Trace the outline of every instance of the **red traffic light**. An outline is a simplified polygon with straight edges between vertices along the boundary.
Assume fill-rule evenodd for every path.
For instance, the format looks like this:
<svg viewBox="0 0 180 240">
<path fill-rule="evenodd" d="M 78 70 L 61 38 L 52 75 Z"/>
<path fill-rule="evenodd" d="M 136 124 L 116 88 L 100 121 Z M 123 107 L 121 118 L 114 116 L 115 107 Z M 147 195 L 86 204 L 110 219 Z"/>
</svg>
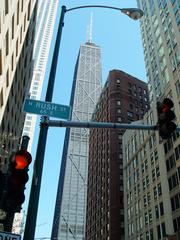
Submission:
<svg viewBox="0 0 180 240">
<path fill-rule="evenodd" d="M 15 164 L 15 169 L 20 170 L 22 170 L 26 168 L 31 163 L 32 159 L 31 155 L 28 151 L 24 150 L 18 150 L 20 151 L 16 152 L 14 160 Z"/>
<path fill-rule="evenodd" d="M 157 106 L 158 120 L 158 124 L 159 134 L 162 138 L 163 139 L 167 139 L 171 137 L 173 132 L 175 131 L 177 126 L 176 125 L 173 121 L 176 117 L 174 111 L 170 109 L 174 107 L 174 104 L 172 100 L 168 98 L 166 98 L 162 101 L 164 102 L 157 102 Z"/>
<path fill-rule="evenodd" d="M 24 202 L 25 198 L 24 192 L 25 188 L 25 184 L 27 183 L 29 178 L 28 173 L 28 167 L 32 160 L 31 154 L 26 150 L 22 149 L 17 151 L 11 159 L 11 160 L 9 168 L 9 172 L 7 182 L 7 186 L 6 197 L 4 205 L 4 209 L 7 211 L 13 212 L 20 212 L 22 203 Z"/>
</svg>

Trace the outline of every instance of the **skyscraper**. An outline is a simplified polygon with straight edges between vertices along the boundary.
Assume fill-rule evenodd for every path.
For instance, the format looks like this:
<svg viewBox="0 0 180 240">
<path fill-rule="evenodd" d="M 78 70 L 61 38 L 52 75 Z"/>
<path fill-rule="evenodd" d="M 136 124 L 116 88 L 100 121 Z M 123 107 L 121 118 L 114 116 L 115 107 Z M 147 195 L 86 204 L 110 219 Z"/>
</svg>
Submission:
<svg viewBox="0 0 180 240">
<path fill-rule="evenodd" d="M 124 168 L 125 172 L 124 176 L 125 188 L 125 209 L 126 239 L 162 239 L 166 237 L 169 239 L 180 239 L 180 192 L 179 188 L 180 180 L 180 140 L 179 133 L 175 132 L 169 140 L 161 139 L 157 131 L 149 131 L 145 132 L 141 131 L 127 131 L 123 137 L 125 157 Z M 179 108 L 180 86 L 180 4 L 178 0 L 168 1 L 156 1 L 138 0 L 138 6 L 145 12 L 144 16 L 141 20 L 141 28 L 147 74 L 150 93 L 151 109 L 143 120 L 144 123 L 152 125 L 157 123 L 156 100 L 161 101 L 166 97 L 173 99 L 177 125 L 180 121 Z M 137 147 L 133 148 L 132 138 L 135 143 Z"/>
<path fill-rule="evenodd" d="M 146 70 L 148 79 L 148 83 L 150 94 L 150 100 L 151 102 L 155 101 L 161 97 L 169 95 L 176 102 L 180 95 L 180 75 L 179 71 L 180 65 L 180 23 L 180 4 L 178 0 L 166 1 L 168 0 L 160 1 L 148 1 L 138 0 L 138 6 L 145 12 L 144 17 L 140 19 L 141 27 L 142 39 L 144 50 L 144 56 L 146 64 Z"/>
<path fill-rule="evenodd" d="M 88 167 L 89 135 L 89 130 L 81 128 L 72 128 L 66 130 L 62 159 L 59 182 L 54 216 L 52 234 L 51 239 L 57 239 L 59 238 L 63 240 L 78 239 L 84 239 L 85 234 L 86 206 L 87 176 Z M 75 69 L 72 90 L 70 104 L 72 110 L 71 121 L 88 121 L 90 120 L 101 91 L 101 57 L 100 48 L 90 41 L 85 44 L 81 45 Z"/>
<path fill-rule="evenodd" d="M 33 56 L 34 60 L 34 65 L 32 83 L 31 81 L 30 91 L 29 95 L 31 99 L 35 99 L 39 100 L 41 95 L 41 92 L 46 71 L 48 58 L 53 31 L 55 22 L 56 14 L 58 7 L 58 0 L 53 0 L 49 1 L 39 0 L 38 3 L 37 13 L 36 28 L 34 48 Z M 24 128 L 23 133 L 23 135 L 28 135 L 30 138 L 28 149 L 30 151 L 32 144 L 35 127 L 37 115 L 27 114 L 26 116 Z"/>
<path fill-rule="evenodd" d="M 87 209 L 86 236 L 86 240 L 120 240 L 124 239 L 124 215 L 123 192 L 123 165 L 122 142 L 122 136 L 125 130 L 119 129 L 90 129 L 89 148 L 88 186 L 87 197 Z M 111 70 L 109 75 L 93 114 L 93 121 L 98 122 L 106 122 L 129 123 L 135 120 L 142 118 L 144 114 L 149 108 L 147 85 L 146 83 L 120 70 Z"/>
</svg>

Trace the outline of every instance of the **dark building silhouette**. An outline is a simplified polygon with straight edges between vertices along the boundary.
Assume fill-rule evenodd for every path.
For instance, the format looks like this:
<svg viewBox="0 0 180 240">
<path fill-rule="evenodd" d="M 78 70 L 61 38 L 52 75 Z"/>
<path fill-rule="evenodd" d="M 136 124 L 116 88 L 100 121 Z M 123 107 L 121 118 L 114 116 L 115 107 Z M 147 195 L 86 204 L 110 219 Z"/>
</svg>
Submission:
<svg viewBox="0 0 180 240">
<path fill-rule="evenodd" d="M 118 129 L 111 130 L 107 129 L 90 129 L 89 152 L 88 181 L 87 201 L 86 224 L 86 240 L 119 240 L 124 239 L 124 220 L 123 197 L 123 166 L 122 143 L 122 137 L 124 130 Z M 149 108 L 149 101 L 147 85 L 146 83 L 120 70 L 112 70 L 109 74 L 107 81 L 104 87 L 97 105 L 92 117 L 93 121 L 110 122 L 128 123 L 142 118 L 144 114 Z"/>
</svg>

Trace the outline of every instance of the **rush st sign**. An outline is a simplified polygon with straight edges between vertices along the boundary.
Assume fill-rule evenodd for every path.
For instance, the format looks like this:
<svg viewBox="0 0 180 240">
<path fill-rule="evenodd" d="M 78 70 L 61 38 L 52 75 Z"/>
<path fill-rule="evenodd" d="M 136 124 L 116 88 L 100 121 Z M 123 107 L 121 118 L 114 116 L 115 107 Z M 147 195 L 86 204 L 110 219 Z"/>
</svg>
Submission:
<svg viewBox="0 0 180 240">
<path fill-rule="evenodd" d="M 21 240 L 21 235 L 9 233 L 7 232 L 0 231 L 0 240 Z"/>
<path fill-rule="evenodd" d="M 24 105 L 24 109 L 23 107 L 24 112 L 46 116 L 52 117 L 65 119 L 69 119 L 70 115 L 70 107 L 65 105 L 55 104 L 56 103 L 47 102 L 31 99 L 26 99 Z"/>
</svg>

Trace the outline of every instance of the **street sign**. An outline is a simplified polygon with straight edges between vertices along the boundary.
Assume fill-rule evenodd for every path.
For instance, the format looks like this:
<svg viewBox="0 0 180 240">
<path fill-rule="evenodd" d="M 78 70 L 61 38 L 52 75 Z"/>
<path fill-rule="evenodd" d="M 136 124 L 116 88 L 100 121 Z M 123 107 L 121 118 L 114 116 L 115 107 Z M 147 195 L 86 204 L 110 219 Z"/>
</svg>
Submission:
<svg viewBox="0 0 180 240">
<path fill-rule="evenodd" d="M 21 235 L 11 233 L 0 231 L 0 240 L 21 240 Z"/>
<path fill-rule="evenodd" d="M 30 99 L 26 99 L 24 104 L 23 111 L 26 112 L 30 113 L 35 114 L 46 116 L 54 117 L 56 118 L 69 119 L 70 115 L 70 107 L 65 105 L 55 104 L 56 103 L 47 102 L 36 100 Z"/>
</svg>

